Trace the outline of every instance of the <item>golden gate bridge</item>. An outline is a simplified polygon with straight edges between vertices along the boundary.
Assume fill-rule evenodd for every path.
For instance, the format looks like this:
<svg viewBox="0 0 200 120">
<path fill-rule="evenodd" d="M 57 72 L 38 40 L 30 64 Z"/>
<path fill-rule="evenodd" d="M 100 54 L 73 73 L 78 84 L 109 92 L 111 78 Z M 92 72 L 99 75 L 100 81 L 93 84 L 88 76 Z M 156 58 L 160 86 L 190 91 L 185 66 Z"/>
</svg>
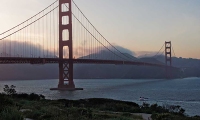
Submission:
<svg viewBox="0 0 200 120">
<path fill-rule="evenodd" d="M 58 87 L 51 90 L 74 90 L 80 88 L 76 88 L 73 79 L 73 64 L 111 64 L 151 66 L 161 67 L 166 69 L 166 77 L 170 78 L 171 74 L 172 64 L 171 55 L 172 47 L 171 42 L 165 42 L 162 47 L 159 51 L 165 46 L 164 53 L 165 51 L 165 64 L 161 64 L 142 62 L 134 59 L 129 55 L 123 53 L 108 41 L 95 27 L 83 13 L 73 0 L 57 0 L 38 13 L 23 22 L 4 32 L 0 34 L 0 64 L 50 64 L 59 63 L 59 80 Z"/>
</svg>

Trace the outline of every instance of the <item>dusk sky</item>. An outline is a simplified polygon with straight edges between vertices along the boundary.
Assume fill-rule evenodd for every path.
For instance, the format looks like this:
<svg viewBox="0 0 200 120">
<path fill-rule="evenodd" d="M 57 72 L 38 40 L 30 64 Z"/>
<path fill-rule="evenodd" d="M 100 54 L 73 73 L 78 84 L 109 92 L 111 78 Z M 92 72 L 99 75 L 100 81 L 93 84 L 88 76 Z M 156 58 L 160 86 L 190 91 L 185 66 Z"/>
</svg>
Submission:
<svg viewBox="0 0 200 120">
<path fill-rule="evenodd" d="M 83 12 L 93 24 L 100 32 L 103 35 L 112 43 L 123 47 L 131 50 L 137 53 L 149 51 L 155 52 L 159 50 L 165 41 L 171 41 L 177 57 L 181 57 L 200 58 L 200 15 L 200 0 L 74 0 Z M 43 9 L 55 1 L 56 0 L 0 0 L 0 33 L 5 31 L 29 18 Z"/>
</svg>

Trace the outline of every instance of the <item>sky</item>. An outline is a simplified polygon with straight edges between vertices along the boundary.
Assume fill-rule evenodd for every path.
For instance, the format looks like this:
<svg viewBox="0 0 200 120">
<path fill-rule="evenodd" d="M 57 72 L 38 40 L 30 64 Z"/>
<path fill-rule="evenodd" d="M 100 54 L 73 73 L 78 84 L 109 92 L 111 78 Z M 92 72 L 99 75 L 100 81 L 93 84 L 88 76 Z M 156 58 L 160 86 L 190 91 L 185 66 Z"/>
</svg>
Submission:
<svg viewBox="0 0 200 120">
<path fill-rule="evenodd" d="M 171 41 L 174 50 L 177 57 L 192 58 L 196 58 L 200 59 L 200 16 L 200 0 L 74 0 L 75 2 L 91 22 L 100 32 L 108 41 L 115 45 L 123 47 L 133 51 L 139 55 L 142 54 L 147 54 L 150 52 L 157 52 L 161 48 L 165 41 Z M 46 7 L 56 0 L 0 0 L 0 33 L 1 33 L 22 22 L 32 16 Z"/>
</svg>

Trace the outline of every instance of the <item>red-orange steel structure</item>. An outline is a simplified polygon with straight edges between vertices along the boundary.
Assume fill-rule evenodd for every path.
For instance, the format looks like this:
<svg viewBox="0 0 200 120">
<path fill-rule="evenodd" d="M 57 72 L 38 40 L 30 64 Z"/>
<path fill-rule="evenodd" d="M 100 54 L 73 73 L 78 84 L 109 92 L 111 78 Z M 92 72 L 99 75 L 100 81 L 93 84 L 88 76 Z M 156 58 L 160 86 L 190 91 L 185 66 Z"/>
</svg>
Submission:
<svg viewBox="0 0 200 120">
<path fill-rule="evenodd" d="M 58 88 L 65 89 L 75 89 L 75 86 L 73 80 L 73 60 L 72 62 L 73 56 L 72 34 L 72 13 L 71 4 L 71 0 L 59 0 L 59 58 L 61 61 L 60 60 L 59 63 L 59 81 Z M 63 51 L 65 46 L 67 46 L 69 51 L 69 61 L 62 61 L 63 60 Z M 67 29 L 69 38 L 68 40 L 64 40 L 63 35 L 64 35 L 63 31 Z M 64 24 L 63 17 L 67 17 L 69 22 L 67 23 L 69 24 Z M 68 11 L 64 11 L 64 8 L 61 8 L 65 6 L 65 5 L 70 7 L 69 8 Z M 68 82 L 66 85 L 65 82 Z"/>
<path fill-rule="evenodd" d="M 169 79 L 172 77 L 171 74 L 171 69 L 170 69 L 172 65 L 171 51 L 171 41 L 167 42 L 165 40 L 165 55 L 166 69 L 166 78 Z"/>
</svg>

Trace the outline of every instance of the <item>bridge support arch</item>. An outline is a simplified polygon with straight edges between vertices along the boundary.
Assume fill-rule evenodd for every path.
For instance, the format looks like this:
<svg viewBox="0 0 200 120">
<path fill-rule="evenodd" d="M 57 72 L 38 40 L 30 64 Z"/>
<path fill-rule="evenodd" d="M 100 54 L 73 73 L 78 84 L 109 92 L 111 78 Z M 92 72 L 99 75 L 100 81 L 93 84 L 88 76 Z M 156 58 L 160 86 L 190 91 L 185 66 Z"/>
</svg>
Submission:
<svg viewBox="0 0 200 120">
<path fill-rule="evenodd" d="M 172 59 L 171 56 L 171 41 L 167 41 L 169 42 L 165 41 L 165 57 L 166 71 L 166 79 L 170 79 L 172 77 L 171 74 Z"/>
</svg>

